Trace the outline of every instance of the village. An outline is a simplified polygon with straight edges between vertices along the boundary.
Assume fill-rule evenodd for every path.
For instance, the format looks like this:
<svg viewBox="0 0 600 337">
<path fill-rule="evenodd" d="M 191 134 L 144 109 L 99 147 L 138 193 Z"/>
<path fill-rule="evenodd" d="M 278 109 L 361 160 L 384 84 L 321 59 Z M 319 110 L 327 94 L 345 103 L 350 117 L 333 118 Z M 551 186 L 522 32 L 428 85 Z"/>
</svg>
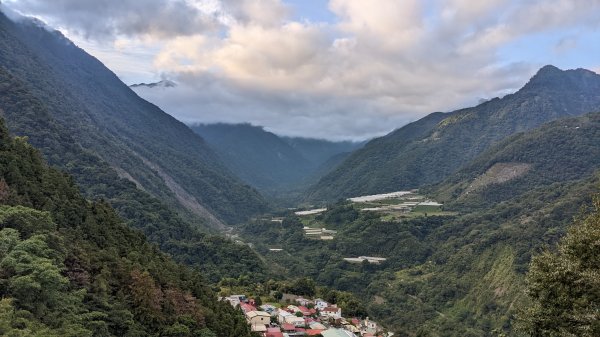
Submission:
<svg viewBox="0 0 600 337">
<path fill-rule="evenodd" d="M 367 318 L 363 319 L 344 317 L 342 309 L 335 304 L 327 302 L 320 298 L 310 299 L 285 293 L 283 303 L 272 303 L 264 304 L 256 303 L 254 299 L 248 298 L 244 295 L 235 295 L 219 298 L 223 301 L 227 301 L 234 307 L 238 308 L 243 312 L 252 331 L 258 333 L 263 337 L 299 337 L 304 336 L 327 337 L 391 337 L 394 333 L 384 333 L 384 329 L 374 321 Z"/>
</svg>

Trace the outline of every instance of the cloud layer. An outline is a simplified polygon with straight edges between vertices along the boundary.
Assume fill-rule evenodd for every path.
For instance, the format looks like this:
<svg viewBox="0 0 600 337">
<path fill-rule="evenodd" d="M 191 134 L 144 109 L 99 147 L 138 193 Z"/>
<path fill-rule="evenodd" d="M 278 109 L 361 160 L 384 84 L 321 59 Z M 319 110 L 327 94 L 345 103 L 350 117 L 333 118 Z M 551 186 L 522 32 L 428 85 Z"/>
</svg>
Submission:
<svg viewBox="0 0 600 337">
<path fill-rule="evenodd" d="M 503 57 L 512 44 L 542 37 L 553 40 L 547 53 L 562 54 L 576 51 L 578 34 L 597 34 L 600 0 L 493 0 L 476 2 L 465 0 L 371 0 L 329 0 L 329 9 L 337 18 L 336 22 L 315 22 L 292 19 L 293 8 L 280 0 L 240 0 L 206 1 L 199 0 L 99 1 L 62 0 L 49 2 L 41 0 L 20 0 L 10 5 L 21 12 L 34 14 L 80 35 L 99 40 L 111 39 L 119 45 L 145 45 L 155 51 L 148 63 L 154 72 L 180 83 L 176 88 L 138 89 L 138 93 L 181 120 L 188 122 L 250 122 L 279 133 L 336 139 L 363 138 L 380 135 L 433 111 L 446 111 L 476 102 L 480 99 L 505 94 L 521 86 L 546 59 L 538 55 L 530 60 L 511 60 Z M 562 31 L 570 31 L 568 35 L 558 35 Z"/>
</svg>

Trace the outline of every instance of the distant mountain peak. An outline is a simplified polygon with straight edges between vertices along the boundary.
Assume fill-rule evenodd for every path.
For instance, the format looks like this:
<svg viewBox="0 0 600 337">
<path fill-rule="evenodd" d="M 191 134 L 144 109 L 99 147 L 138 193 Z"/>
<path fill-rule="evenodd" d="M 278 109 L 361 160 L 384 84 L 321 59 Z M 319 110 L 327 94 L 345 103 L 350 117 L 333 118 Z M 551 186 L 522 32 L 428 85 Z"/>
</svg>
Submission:
<svg viewBox="0 0 600 337">
<path fill-rule="evenodd" d="M 177 85 L 176 83 L 170 80 L 161 80 L 161 81 L 150 83 L 143 83 L 133 84 L 129 86 L 132 88 L 145 87 L 150 88 L 161 87 L 165 88 L 172 87 L 176 87 Z"/>
<path fill-rule="evenodd" d="M 539 69 L 536 73 L 531 79 L 530 82 L 532 81 L 541 80 L 552 80 L 557 78 L 557 77 L 562 75 L 565 71 L 562 70 L 555 66 L 551 65 L 546 65 Z"/>
<path fill-rule="evenodd" d="M 592 71 L 583 68 L 564 70 L 552 65 L 546 65 L 538 70 L 538 71 L 522 89 L 526 91 L 529 89 L 537 90 L 541 88 L 552 89 L 558 89 L 563 90 L 568 88 L 573 89 L 574 86 L 578 87 L 582 86 L 586 87 L 593 83 L 596 83 L 600 76 Z M 594 84 L 592 85 L 595 87 L 598 85 Z"/>
</svg>

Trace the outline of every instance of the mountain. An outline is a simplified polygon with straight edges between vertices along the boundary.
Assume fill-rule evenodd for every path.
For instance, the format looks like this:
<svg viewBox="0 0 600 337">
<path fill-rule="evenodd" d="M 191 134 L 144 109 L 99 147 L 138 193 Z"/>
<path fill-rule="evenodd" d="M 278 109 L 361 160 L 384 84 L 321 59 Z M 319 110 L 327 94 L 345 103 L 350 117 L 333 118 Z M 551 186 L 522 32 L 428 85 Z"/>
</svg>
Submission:
<svg viewBox="0 0 600 337">
<path fill-rule="evenodd" d="M 440 201 L 451 201 L 451 207 L 465 209 L 465 207 L 484 207 L 516 197 L 541 186 L 578 180 L 591 175 L 600 167 L 600 113 L 593 113 L 574 118 L 562 119 L 545 124 L 541 127 L 511 136 L 495 145 L 477 157 L 467 165 L 437 185 L 429 188 Z"/>
<path fill-rule="evenodd" d="M 175 87 L 178 85 L 174 82 L 169 80 L 162 80 L 158 82 L 148 83 L 142 83 L 134 84 L 130 85 L 130 88 L 136 88 L 140 87 L 155 88 L 157 87 L 162 88 L 166 88 Z"/>
<path fill-rule="evenodd" d="M 45 104 L 48 115 L 64 128 L 73 140 L 86 150 L 96 155 L 122 177 L 131 181 L 138 187 L 175 209 L 185 217 L 197 222 L 199 218 L 206 219 L 216 225 L 221 221 L 232 223 L 239 222 L 266 209 L 266 203 L 257 191 L 246 185 L 226 169 L 218 157 L 201 138 L 186 126 L 138 96 L 101 63 L 73 44 L 56 31 L 52 31 L 29 19 L 23 19 L 17 23 L 0 14 L 0 66 L 25 85 L 32 95 Z M 63 166 L 73 173 L 91 195 L 103 195 L 105 191 L 91 191 L 77 172 L 81 172 L 86 168 Z M 61 153 L 43 153 L 47 158 L 60 157 Z M 13 120 L 7 118 L 8 128 L 13 128 Z"/>
<path fill-rule="evenodd" d="M 333 142 L 324 140 L 297 138 L 281 137 L 265 130 L 261 127 L 244 124 L 197 124 L 190 127 L 204 138 L 215 150 L 229 169 L 251 185 L 263 192 L 271 195 L 275 194 L 280 195 L 282 191 L 289 191 L 302 188 L 309 178 L 314 179 L 315 174 L 327 171 L 322 167 L 330 158 L 347 151 L 351 151 L 359 145 L 349 142 Z"/>
<path fill-rule="evenodd" d="M 345 201 L 328 204 L 328 210 L 318 215 L 298 217 L 290 212 L 280 226 L 273 226 L 269 220 L 249 224 L 242 228 L 264 255 L 270 267 L 283 269 L 292 275 L 309 275 L 319 283 L 336 289 L 355 293 L 367 307 L 370 317 L 403 336 L 520 336 L 514 325 L 518 308 L 527 305 L 525 276 L 532 256 L 543 247 L 555 244 L 575 217 L 590 210 L 593 196 L 598 194 L 600 186 L 600 113 L 596 112 L 546 123 L 539 127 L 512 135 L 477 156 L 461 169 L 441 183 L 420 190 L 427 198 L 444 202 L 441 211 L 379 213 L 360 210 L 365 206 Z M 325 241 L 312 239 L 305 235 L 304 226 L 334 230 L 334 239 Z M 387 258 L 380 265 L 344 263 L 343 257 L 370 256 Z M 421 123 L 420 128 L 414 125 L 410 134 L 405 128 L 405 137 L 416 136 L 427 126 Z M 269 254 L 270 247 L 284 247 L 286 254 Z M 381 203 L 387 205 L 396 203 L 390 199 Z"/>
<path fill-rule="evenodd" d="M 582 69 L 564 71 L 552 66 L 545 66 L 519 91 L 501 98 L 496 98 L 477 106 L 448 113 L 434 113 L 416 122 L 408 124 L 384 137 L 373 140 L 357 151 L 309 190 L 308 198 L 312 200 L 329 200 L 337 198 L 409 189 L 439 182 L 494 144 L 515 133 L 532 129 L 546 122 L 563 117 L 576 116 L 589 112 L 600 110 L 600 76 L 590 71 Z"/>
<path fill-rule="evenodd" d="M 362 147 L 367 142 L 337 141 L 337 142 L 320 139 L 305 138 L 299 137 L 282 137 L 283 140 L 314 164 L 320 166 L 324 164 L 331 159 L 344 153 L 349 153 Z"/>
<path fill-rule="evenodd" d="M 160 166 L 147 167 L 132 154 L 131 147 L 109 130 L 94 124 L 95 119 L 84 116 L 88 102 L 77 97 L 53 69 L 37 56 L 13 34 L 26 34 L 0 14 L 0 63 L 8 66 L 0 65 L 0 115 L 14 134 L 27 137 L 30 142 L 39 149 L 50 164 L 71 174 L 87 198 L 104 200 L 114 207 L 131 227 L 141 230 L 151 242 L 156 243 L 178 261 L 193 265 L 203 271 L 208 279 L 215 281 L 223 277 L 237 277 L 241 275 L 262 275 L 266 267 L 250 248 L 219 236 L 207 233 L 207 222 L 212 222 L 212 226 L 223 224 L 201 205 L 193 202 L 193 198 L 182 186 L 177 195 L 163 185 L 177 186 L 176 182 L 170 178 Z M 61 40 L 58 34 L 45 31 L 38 33 L 58 43 L 62 41 L 66 47 L 75 48 L 66 40 Z M 123 162 L 118 166 L 107 160 L 106 151 L 116 151 L 111 156 L 121 156 Z M 182 201 L 186 197 L 193 212 L 178 202 L 178 196 Z M 240 194 L 249 189 L 251 197 L 257 193 L 245 186 L 235 191 Z M 235 179 L 225 186 L 234 188 L 243 186 Z M 240 195 L 240 199 L 232 204 L 249 202 L 246 195 Z M 170 148 L 164 148 L 167 153 L 172 150 L 174 155 L 185 155 Z M 203 145 L 209 155 L 216 158 L 211 149 Z M 154 191 L 144 186 L 164 187 Z M 159 114 L 168 124 L 173 120 Z M 25 29 L 45 29 L 36 25 Z M 95 80 L 90 80 L 85 86 L 93 85 Z M 155 123 L 150 123 L 157 130 L 161 130 Z M 199 140 L 195 134 L 192 139 Z"/>
<path fill-rule="evenodd" d="M 147 242 L 142 234 L 128 227 L 106 202 L 89 202 L 81 194 L 69 176 L 46 165 L 38 151 L 28 144 L 24 137 L 10 138 L 4 123 L 0 122 L 0 279 L 0 336 L 64 336 L 75 337 L 90 336 L 209 336 L 250 337 L 251 333 L 244 317 L 226 302 L 218 301 L 216 295 L 198 272 L 175 263 L 172 259 Z"/>
<path fill-rule="evenodd" d="M 282 188 L 299 182 L 307 176 L 313 169 L 313 164 L 278 136 L 259 127 L 248 124 L 200 124 L 191 126 L 193 130 L 203 137 L 215 150 L 231 170 L 249 184 L 261 190 L 268 190 Z"/>
</svg>

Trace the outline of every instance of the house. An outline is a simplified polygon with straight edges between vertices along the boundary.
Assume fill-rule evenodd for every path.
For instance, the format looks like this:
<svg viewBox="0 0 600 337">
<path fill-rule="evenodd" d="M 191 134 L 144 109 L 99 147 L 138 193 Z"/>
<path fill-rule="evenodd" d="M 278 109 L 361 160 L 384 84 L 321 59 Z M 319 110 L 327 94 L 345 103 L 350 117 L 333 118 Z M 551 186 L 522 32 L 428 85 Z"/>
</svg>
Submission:
<svg viewBox="0 0 600 337">
<path fill-rule="evenodd" d="M 321 310 L 321 316 L 324 317 L 338 319 L 342 319 L 341 308 L 338 307 L 333 305 L 332 305 Z"/>
<path fill-rule="evenodd" d="M 294 324 L 288 323 L 284 323 L 286 324 L 282 324 L 281 328 L 283 332 L 292 332 L 296 331 L 296 326 Z"/>
<path fill-rule="evenodd" d="M 275 306 L 268 304 L 264 304 L 259 307 L 261 310 L 269 313 L 273 313 L 277 308 Z"/>
<path fill-rule="evenodd" d="M 303 306 L 299 306 L 298 309 L 304 316 L 309 316 L 311 315 L 311 311 L 307 308 Z"/>
<path fill-rule="evenodd" d="M 300 297 L 296 299 L 296 304 L 297 302 L 300 306 L 304 306 L 305 307 L 309 305 L 309 304 L 313 302 L 309 300 L 302 297 Z"/>
<path fill-rule="evenodd" d="M 228 297 L 223 298 L 227 301 L 234 307 L 236 307 L 236 306 L 246 302 L 247 300 L 245 295 L 232 295 Z"/>
<path fill-rule="evenodd" d="M 292 305 L 288 305 L 285 309 L 291 313 L 295 313 L 301 311 L 298 306 Z"/>
<path fill-rule="evenodd" d="M 309 327 L 314 330 L 326 330 L 327 328 L 326 326 L 321 323 L 317 322 L 313 322 L 309 324 Z"/>
<path fill-rule="evenodd" d="M 281 324 L 285 324 L 286 322 L 286 318 L 290 316 L 294 316 L 292 314 L 284 310 L 280 310 L 282 309 L 278 310 L 278 322 Z"/>
<path fill-rule="evenodd" d="M 355 337 L 357 336 L 353 333 L 349 331 L 341 329 L 329 329 L 322 332 L 321 333 L 323 337 Z"/>
<path fill-rule="evenodd" d="M 306 323 L 305 322 L 304 318 L 293 316 L 295 315 L 289 315 L 291 316 L 286 316 L 284 320 L 285 322 L 293 325 L 296 327 L 304 327 Z"/>
<path fill-rule="evenodd" d="M 378 327 L 376 322 L 371 320 L 367 317 L 366 319 L 361 322 L 361 333 L 366 334 L 371 334 L 375 335 L 378 331 Z"/>
<path fill-rule="evenodd" d="M 361 333 L 361 330 L 357 327 L 353 325 L 347 324 L 342 326 L 345 328 L 343 329 L 350 331 L 354 333 Z"/>
<path fill-rule="evenodd" d="M 267 327 L 265 325 L 259 324 L 257 325 L 251 325 L 251 331 L 261 333 L 265 333 L 267 331 Z"/>
<path fill-rule="evenodd" d="M 260 325 L 266 325 L 270 324 L 271 316 L 269 313 L 261 311 L 250 311 L 246 313 L 246 318 L 248 322 L 251 326 Z"/>
<path fill-rule="evenodd" d="M 329 304 L 325 301 L 321 299 L 316 299 L 315 302 L 315 308 L 319 310 L 322 310 L 329 306 Z"/>
<path fill-rule="evenodd" d="M 306 335 L 311 336 L 315 336 L 320 335 L 323 331 L 324 330 L 316 329 L 308 329 L 305 331 Z"/>
<path fill-rule="evenodd" d="M 242 303 L 241 302 L 240 307 L 245 314 L 251 311 L 256 311 L 256 307 L 253 306 L 247 303 Z"/>
<path fill-rule="evenodd" d="M 284 337 L 282 332 L 281 331 L 278 327 L 269 327 L 271 328 L 267 328 L 267 330 L 265 334 L 265 337 Z"/>
</svg>

